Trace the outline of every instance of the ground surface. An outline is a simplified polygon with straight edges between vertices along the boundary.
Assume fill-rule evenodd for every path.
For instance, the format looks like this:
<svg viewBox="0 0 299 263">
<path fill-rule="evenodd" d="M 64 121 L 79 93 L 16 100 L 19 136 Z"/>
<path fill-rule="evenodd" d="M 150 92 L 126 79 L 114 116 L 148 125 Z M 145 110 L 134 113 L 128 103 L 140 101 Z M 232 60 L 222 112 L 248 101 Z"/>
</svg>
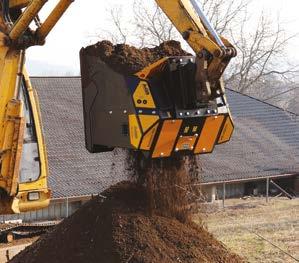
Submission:
<svg viewBox="0 0 299 263">
<path fill-rule="evenodd" d="M 22 251 L 28 246 L 29 246 L 39 238 L 37 237 L 33 238 L 27 238 L 19 240 L 17 240 L 11 243 L 7 244 L 0 244 L 0 262 L 2 263 L 6 263 L 16 255 Z"/>
<path fill-rule="evenodd" d="M 39 237 L 33 237 L 31 238 L 25 238 L 12 241 L 14 242 L 8 243 L 0 243 L 0 249 L 4 249 L 9 248 L 13 246 L 21 245 L 35 242 Z"/>
<path fill-rule="evenodd" d="M 250 262 L 261 262 L 265 263 L 284 262 L 297 262 L 279 250 L 245 229 L 247 228 L 256 232 L 277 245 L 299 260 L 299 199 L 289 200 L 285 198 L 272 198 L 267 205 L 264 198 L 256 198 L 246 200 L 235 199 L 226 201 L 227 208 L 224 210 L 209 212 L 206 216 L 205 221 L 209 230 L 216 238 L 224 243 L 231 250 L 245 258 Z"/>
</svg>

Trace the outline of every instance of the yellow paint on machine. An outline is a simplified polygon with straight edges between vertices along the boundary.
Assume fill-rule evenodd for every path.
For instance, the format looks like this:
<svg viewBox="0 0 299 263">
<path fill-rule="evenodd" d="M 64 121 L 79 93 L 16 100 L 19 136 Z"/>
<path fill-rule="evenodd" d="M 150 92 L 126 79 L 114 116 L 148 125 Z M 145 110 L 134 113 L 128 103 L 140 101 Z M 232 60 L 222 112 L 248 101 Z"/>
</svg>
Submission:
<svg viewBox="0 0 299 263">
<path fill-rule="evenodd" d="M 182 120 L 165 120 L 163 124 L 160 134 L 152 156 L 154 158 L 163 157 L 167 157 L 171 155 L 176 139 L 180 130 L 182 124 Z"/>
<path fill-rule="evenodd" d="M 0 172 L 0 187 L 4 189 L 9 195 L 13 196 L 17 191 L 17 186 L 19 167 L 20 161 L 15 159 L 18 158 L 22 149 L 21 141 L 20 137 L 23 137 L 22 130 L 23 105 L 22 102 L 15 98 L 15 86 L 18 66 L 20 59 L 20 52 L 7 52 L 6 48 L 0 46 L 0 154 L 1 163 Z"/>
<path fill-rule="evenodd" d="M 23 8 L 29 4 L 30 2 L 30 0 L 10 0 L 9 3 L 10 8 L 15 8 L 19 7 Z"/>
<path fill-rule="evenodd" d="M 196 140 L 196 137 L 194 136 L 184 136 L 179 139 L 177 144 L 176 147 L 179 150 L 192 150 L 194 149 L 194 145 Z"/>
<path fill-rule="evenodd" d="M 185 32 L 190 32 L 190 36 L 187 40 L 188 43 L 195 52 L 195 53 L 199 53 L 203 48 L 207 48 L 209 52 L 214 53 L 215 51 L 220 49 L 220 47 L 210 39 L 209 34 L 198 17 L 194 9 L 190 3 L 190 1 L 184 0 L 175 0 L 171 1 L 167 0 L 155 0 L 159 6 L 172 22 L 173 24 L 181 34 Z"/>
<path fill-rule="evenodd" d="M 221 144 L 226 142 L 229 141 L 232 135 L 234 128 L 232 121 L 230 117 L 227 117 L 223 128 L 220 136 L 218 142 L 218 144 Z"/>
<path fill-rule="evenodd" d="M 28 28 L 30 24 L 34 19 L 45 4 L 48 0 L 33 0 L 35 1 L 30 1 L 30 2 L 27 7 L 23 12 L 21 16 L 19 17 L 9 33 L 9 37 L 12 41 L 16 41 Z"/>
<path fill-rule="evenodd" d="M 217 139 L 222 124 L 224 120 L 224 115 L 219 115 L 221 116 L 215 116 L 207 117 L 199 138 L 199 140 L 197 144 L 194 152 L 195 154 L 202 153 L 208 153 L 212 152 L 213 149 Z"/>
<path fill-rule="evenodd" d="M 138 148 L 142 137 L 142 133 L 139 125 L 138 120 L 136 115 L 129 115 L 129 127 L 130 137 L 130 141 L 133 147 L 135 147 L 137 150 Z"/>
<path fill-rule="evenodd" d="M 52 30 L 57 23 L 68 8 L 74 1 L 75 0 L 60 0 L 50 14 L 37 30 L 36 33 L 37 36 L 39 40 L 43 41 L 48 35 Z"/>
<path fill-rule="evenodd" d="M 20 162 L 23 144 L 24 128 L 23 108 L 23 104 L 20 100 L 12 99 L 7 105 L 6 119 L 4 123 L 3 144 L 0 145 L 0 149 L 4 154 L 1 155 L 1 166 L 0 170 L 1 174 L 0 185 L 11 197 L 17 193 Z"/>
<path fill-rule="evenodd" d="M 135 107 L 140 108 L 148 108 L 153 109 L 156 107 L 148 84 L 146 81 L 140 81 L 133 95 L 133 99 L 135 104 Z"/>
<path fill-rule="evenodd" d="M 155 115 L 139 115 L 139 119 L 142 127 L 142 129 L 144 133 L 159 120 L 159 116 Z"/>
<path fill-rule="evenodd" d="M 156 134 L 158 127 L 159 124 L 158 123 L 146 133 L 143 138 L 140 149 L 143 150 L 148 150 L 148 152 L 151 148 L 155 134 Z"/>
<path fill-rule="evenodd" d="M 141 79 L 147 79 L 149 78 L 157 72 L 159 72 L 164 66 L 168 59 L 168 57 L 165 57 L 146 67 L 139 72 L 135 74 L 135 75 Z"/>
<path fill-rule="evenodd" d="M 46 146 L 42 132 L 42 127 L 41 114 L 39 106 L 38 96 L 32 86 L 26 69 L 23 69 L 23 73 L 25 84 L 28 94 L 30 100 L 35 127 L 36 134 L 38 143 L 40 163 L 41 168 L 40 172 L 40 176 L 37 181 L 20 183 L 19 186 L 19 192 L 17 196 L 19 200 L 19 206 L 20 212 L 25 212 L 44 208 L 48 206 L 50 202 L 51 191 L 48 187 L 47 183 L 48 171 L 48 163 L 46 151 Z M 35 201 L 28 201 L 28 194 L 31 192 L 39 192 L 39 200 Z"/>
<path fill-rule="evenodd" d="M 29 211 L 42 209 L 48 206 L 49 206 L 50 202 L 51 194 L 51 190 L 49 189 L 41 189 L 29 191 L 29 189 L 23 192 L 19 192 L 17 196 L 17 197 L 19 201 L 18 207 L 19 205 L 20 212 L 25 212 Z M 29 193 L 38 193 L 39 197 L 39 199 L 35 201 L 32 201 L 28 200 L 28 197 Z"/>
</svg>

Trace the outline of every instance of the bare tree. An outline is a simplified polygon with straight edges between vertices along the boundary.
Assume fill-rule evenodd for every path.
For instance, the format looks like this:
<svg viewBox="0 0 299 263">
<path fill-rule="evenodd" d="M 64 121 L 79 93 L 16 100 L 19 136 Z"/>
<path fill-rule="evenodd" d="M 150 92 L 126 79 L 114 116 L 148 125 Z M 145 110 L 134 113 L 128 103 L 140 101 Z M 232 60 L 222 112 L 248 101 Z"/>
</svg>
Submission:
<svg viewBox="0 0 299 263">
<path fill-rule="evenodd" d="M 153 5 L 145 6 L 141 0 L 135 0 L 133 6 L 134 17 L 132 21 L 135 26 L 135 31 L 137 36 L 139 36 L 139 46 L 143 47 L 144 46 L 155 46 L 160 44 L 166 41 L 179 38 L 179 34 L 176 30 L 172 23 L 170 23 L 169 19 L 165 16 L 162 10 L 153 2 Z"/>
<path fill-rule="evenodd" d="M 280 89 L 282 84 L 288 83 L 292 85 L 295 76 L 298 75 L 298 66 L 290 64 L 286 52 L 286 48 L 288 44 L 297 35 L 288 35 L 282 25 L 279 19 L 273 21 L 263 12 L 254 15 L 250 12 L 251 8 L 252 0 L 230 0 L 226 1 L 218 0 L 203 0 L 203 8 L 218 33 L 227 37 L 238 50 L 238 55 L 231 63 L 225 75 L 225 79 L 229 86 L 238 91 L 256 96 L 260 98 L 266 98 L 275 88 Z"/>
<path fill-rule="evenodd" d="M 202 6 L 203 10 L 206 15 L 212 23 L 215 29 L 220 35 L 228 33 L 229 30 L 236 27 L 239 23 L 239 19 L 241 19 L 242 15 L 248 8 L 252 0 L 229 0 L 225 1 L 221 0 L 202 0 Z"/>
<path fill-rule="evenodd" d="M 286 31 L 281 26 L 278 19 L 276 25 L 262 13 L 258 19 L 256 26 L 252 25 L 252 20 L 248 19 L 247 12 L 245 12 L 242 20 L 241 20 L 238 28 L 230 29 L 230 38 L 238 51 L 238 56 L 231 65 L 226 75 L 226 81 L 235 89 L 243 93 L 252 93 L 260 97 L 267 96 L 267 87 L 270 82 L 274 80 L 278 82 L 291 83 L 296 75 L 298 74 L 298 65 L 292 65 L 288 60 L 286 52 L 286 48 L 290 40 L 297 36 L 295 35 L 287 35 Z"/>
<path fill-rule="evenodd" d="M 130 37 L 130 33 L 128 29 L 125 25 L 125 21 L 123 13 L 123 10 L 121 6 L 114 6 L 110 9 L 106 10 L 110 15 L 110 20 L 112 29 L 114 30 L 108 29 L 110 30 L 100 28 L 98 33 L 97 31 L 96 35 L 96 38 L 101 37 L 99 38 L 104 38 L 108 39 L 114 43 L 127 43 L 128 37 L 129 35 Z"/>
<path fill-rule="evenodd" d="M 274 80 L 281 83 L 292 82 L 294 76 L 298 74 L 298 69 L 297 65 L 292 65 L 288 60 L 286 53 L 286 47 L 291 40 L 296 36 L 287 34 L 279 20 L 273 21 L 262 12 L 259 16 L 249 11 L 253 10 L 251 6 L 253 0 L 202 0 L 202 5 L 204 12 L 210 20 L 218 33 L 227 37 L 238 50 L 238 57 L 232 60 L 231 64 L 224 77 L 230 87 L 243 93 L 248 93 L 260 97 L 267 97 L 269 82 Z M 129 22 L 131 26 L 131 30 L 124 30 L 124 24 L 118 8 L 113 7 L 111 10 L 111 16 L 115 29 L 113 35 L 116 33 L 118 37 L 111 37 L 112 40 L 119 39 L 119 35 L 124 42 L 136 45 L 140 47 L 157 45 L 163 42 L 171 39 L 182 40 L 181 36 L 170 22 L 163 12 L 155 3 L 145 5 L 143 0 L 135 0 L 133 6 L 133 11 L 134 16 Z"/>
</svg>

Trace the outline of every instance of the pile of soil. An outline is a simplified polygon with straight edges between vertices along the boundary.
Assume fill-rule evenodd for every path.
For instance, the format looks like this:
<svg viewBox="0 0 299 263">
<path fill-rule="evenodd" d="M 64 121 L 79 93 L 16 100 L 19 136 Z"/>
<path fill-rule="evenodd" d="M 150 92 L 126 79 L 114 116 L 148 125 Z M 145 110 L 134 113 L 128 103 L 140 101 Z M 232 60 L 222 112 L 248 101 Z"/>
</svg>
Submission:
<svg viewBox="0 0 299 263">
<path fill-rule="evenodd" d="M 156 47 L 152 48 L 145 48 L 139 49 L 135 47 L 124 44 L 120 44 L 114 45 L 109 41 L 105 40 L 92 45 L 85 48 L 82 48 L 81 52 L 85 55 L 93 56 L 98 57 L 116 71 L 123 74 L 134 74 L 141 70 L 145 67 L 157 61 L 162 58 L 169 56 L 186 56 L 190 54 L 183 50 L 179 41 L 167 41 Z"/>
<path fill-rule="evenodd" d="M 139 185 L 126 182 L 123 182 L 111 188 L 102 194 L 107 198 L 103 201 L 99 196 L 90 201 L 69 218 L 65 220 L 52 231 L 41 238 L 14 258 L 10 263 L 34 263 L 38 262 L 49 263 L 67 262 L 78 263 L 115 263 L 123 262 L 140 263 L 205 262 L 233 263 L 242 261 L 238 256 L 230 252 L 207 231 L 191 223 L 184 224 L 175 219 L 156 215 L 149 217 L 145 209 L 147 203 L 146 190 Z"/>
</svg>

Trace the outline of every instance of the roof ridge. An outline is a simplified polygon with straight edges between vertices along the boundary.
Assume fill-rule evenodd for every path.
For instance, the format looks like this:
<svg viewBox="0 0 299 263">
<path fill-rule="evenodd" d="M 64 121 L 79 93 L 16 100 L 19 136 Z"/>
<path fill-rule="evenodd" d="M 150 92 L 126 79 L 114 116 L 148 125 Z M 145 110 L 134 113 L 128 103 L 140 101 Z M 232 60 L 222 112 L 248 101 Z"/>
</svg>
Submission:
<svg viewBox="0 0 299 263">
<path fill-rule="evenodd" d="M 289 111 L 290 110 L 286 110 L 280 107 L 270 103 L 257 98 L 250 95 L 249 95 L 242 93 L 239 91 L 234 90 L 230 88 L 225 88 L 233 92 L 238 94 L 252 99 L 265 104 L 272 107 L 285 112 L 291 115 L 293 115 L 297 117 L 299 116 L 297 113 Z"/>
</svg>

